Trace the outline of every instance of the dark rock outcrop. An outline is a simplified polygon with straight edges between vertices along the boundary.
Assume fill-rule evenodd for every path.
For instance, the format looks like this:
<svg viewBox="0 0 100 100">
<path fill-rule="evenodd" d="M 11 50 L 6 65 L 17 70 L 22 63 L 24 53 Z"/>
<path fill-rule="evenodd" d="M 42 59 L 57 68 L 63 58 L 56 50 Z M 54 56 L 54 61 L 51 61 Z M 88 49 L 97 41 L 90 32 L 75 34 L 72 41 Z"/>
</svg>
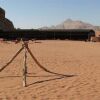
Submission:
<svg viewBox="0 0 100 100">
<path fill-rule="evenodd" d="M 10 30 L 14 30 L 14 25 L 13 24 L 9 19 L 5 18 L 5 10 L 1 8 L 0 9 L 0 30 L 9 31 Z"/>
</svg>

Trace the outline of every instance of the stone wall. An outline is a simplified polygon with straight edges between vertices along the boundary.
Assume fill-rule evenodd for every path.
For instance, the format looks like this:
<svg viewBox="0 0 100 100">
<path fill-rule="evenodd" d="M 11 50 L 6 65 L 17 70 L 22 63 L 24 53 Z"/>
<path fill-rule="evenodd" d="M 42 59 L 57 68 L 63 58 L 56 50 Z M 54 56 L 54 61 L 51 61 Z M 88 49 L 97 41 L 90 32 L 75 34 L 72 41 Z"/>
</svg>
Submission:
<svg viewBox="0 0 100 100">
<path fill-rule="evenodd" d="M 91 42 L 100 42 L 100 37 L 91 37 Z"/>
</svg>

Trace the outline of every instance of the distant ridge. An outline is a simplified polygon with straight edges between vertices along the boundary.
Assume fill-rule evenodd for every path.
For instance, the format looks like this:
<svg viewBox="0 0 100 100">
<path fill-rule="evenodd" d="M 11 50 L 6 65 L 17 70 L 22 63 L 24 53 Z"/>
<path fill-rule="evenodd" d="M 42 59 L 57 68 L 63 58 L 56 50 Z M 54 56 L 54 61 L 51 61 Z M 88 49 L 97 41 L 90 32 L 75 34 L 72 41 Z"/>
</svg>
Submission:
<svg viewBox="0 0 100 100">
<path fill-rule="evenodd" d="M 100 26 L 95 26 L 91 24 L 78 20 L 66 19 L 68 20 L 66 20 L 63 22 L 59 24 L 54 26 L 54 25 L 50 27 L 49 27 L 46 26 L 39 29 L 93 29 L 97 31 L 100 31 Z"/>
</svg>

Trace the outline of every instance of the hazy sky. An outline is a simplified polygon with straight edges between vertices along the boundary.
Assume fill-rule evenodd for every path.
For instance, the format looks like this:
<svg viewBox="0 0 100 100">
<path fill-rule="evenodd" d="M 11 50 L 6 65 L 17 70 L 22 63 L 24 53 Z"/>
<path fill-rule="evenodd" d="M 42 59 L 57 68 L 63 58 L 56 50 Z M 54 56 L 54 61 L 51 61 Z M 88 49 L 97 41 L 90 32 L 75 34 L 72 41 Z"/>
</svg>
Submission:
<svg viewBox="0 0 100 100">
<path fill-rule="evenodd" d="M 0 7 L 4 8 L 6 11 L 6 17 L 13 21 L 15 27 L 18 28 L 38 28 L 38 27 L 54 25 L 58 24 L 69 18 L 73 19 L 74 20 L 80 20 L 91 23 L 92 24 L 96 25 L 100 25 L 100 0 L 0 0 Z"/>
</svg>

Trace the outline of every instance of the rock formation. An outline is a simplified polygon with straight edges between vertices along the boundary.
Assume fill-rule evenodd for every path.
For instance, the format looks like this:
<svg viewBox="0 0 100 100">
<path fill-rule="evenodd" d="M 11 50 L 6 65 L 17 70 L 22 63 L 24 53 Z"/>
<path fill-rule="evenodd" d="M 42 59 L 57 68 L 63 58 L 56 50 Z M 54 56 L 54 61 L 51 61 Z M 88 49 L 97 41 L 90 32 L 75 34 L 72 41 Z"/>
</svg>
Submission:
<svg viewBox="0 0 100 100">
<path fill-rule="evenodd" d="M 50 27 L 46 27 L 46 26 L 39 29 L 90 29 L 99 30 L 100 32 L 100 26 L 95 26 L 91 24 L 78 20 L 66 19 L 68 20 L 66 20 L 63 22 L 59 24 L 54 26 L 54 25 Z"/>
<path fill-rule="evenodd" d="M 10 30 L 14 30 L 14 25 L 13 24 L 9 19 L 5 18 L 5 10 L 1 8 L 0 9 L 0 30 L 9 31 Z"/>
</svg>

